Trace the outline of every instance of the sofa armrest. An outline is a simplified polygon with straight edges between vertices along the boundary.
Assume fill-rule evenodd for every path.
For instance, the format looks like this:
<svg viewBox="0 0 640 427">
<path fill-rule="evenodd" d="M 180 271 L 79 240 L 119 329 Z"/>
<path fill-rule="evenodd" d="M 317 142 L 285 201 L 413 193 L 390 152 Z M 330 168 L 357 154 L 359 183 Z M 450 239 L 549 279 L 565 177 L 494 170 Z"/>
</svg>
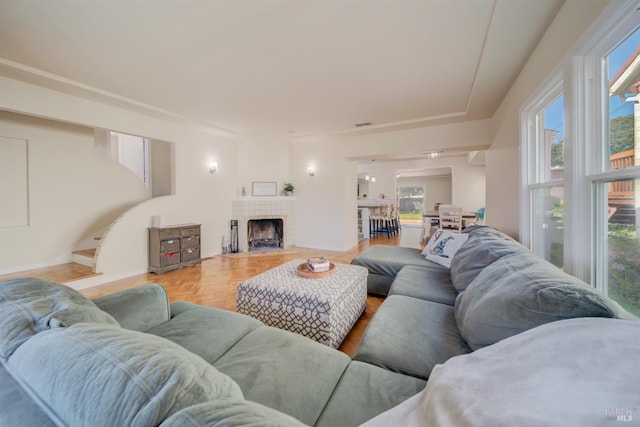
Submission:
<svg viewBox="0 0 640 427">
<path fill-rule="evenodd" d="M 123 328 L 139 331 L 145 331 L 170 319 L 170 312 L 167 294 L 164 288 L 160 285 L 155 283 L 151 283 L 100 297 L 93 300 L 99 308 L 108 313 L 116 319 Z"/>
</svg>

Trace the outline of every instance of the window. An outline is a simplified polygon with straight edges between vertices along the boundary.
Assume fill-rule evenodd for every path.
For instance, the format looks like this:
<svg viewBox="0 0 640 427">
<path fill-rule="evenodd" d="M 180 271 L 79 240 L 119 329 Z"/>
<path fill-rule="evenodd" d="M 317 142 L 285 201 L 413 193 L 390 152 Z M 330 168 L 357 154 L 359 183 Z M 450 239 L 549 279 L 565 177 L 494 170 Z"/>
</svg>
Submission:
<svg viewBox="0 0 640 427">
<path fill-rule="evenodd" d="M 640 86 L 640 30 L 636 30 L 602 58 L 606 75 L 604 91 L 608 97 L 607 107 L 602 115 L 604 127 L 607 131 L 601 148 L 606 154 L 599 170 L 593 174 L 594 208 L 601 213 L 595 222 L 597 258 L 594 268 L 598 284 L 611 297 L 635 315 L 640 316 L 640 223 L 638 219 L 638 210 L 640 206 L 639 194 L 636 189 L 640 190 L 640 171 L 638 167 L 640 151 L 640 132 L 636 128 L 636 122 L 640 117 L 640 109 L 638 93 Z"/>
<path fill-rule="evenodd" d="M 521 239 L 535 252 L 606 293 L 628 311 L 640 317 L 640 180 L 640 32 L 640 13 L 631 2 L 610 3 L 598 23 L 566 58 L 559 69 L 522 109 L 522 216 Z"/>
<path fill-rule="evenodd" d="M 528 134 L 526 134 L 528 159 L 527 187 L 525 191 L 528 195 L 530 204 L 531 246 L 532 251 L 560 268 L 564 266 L 564 209 L 565 205 L 564 186 L 564 98 L 561 92 L 561 83 L 557 83 L 535 101 L 536 106 L 526 115 Z"/>
</svg>

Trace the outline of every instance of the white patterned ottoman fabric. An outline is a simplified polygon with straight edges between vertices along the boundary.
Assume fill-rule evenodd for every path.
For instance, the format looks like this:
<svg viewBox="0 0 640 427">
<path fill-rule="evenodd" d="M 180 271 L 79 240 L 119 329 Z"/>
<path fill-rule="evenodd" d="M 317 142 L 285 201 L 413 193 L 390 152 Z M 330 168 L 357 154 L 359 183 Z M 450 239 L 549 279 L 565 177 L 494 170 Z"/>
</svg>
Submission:
<svg viewBox="0 0 640 427">
<path fill-rule="evenodd" d="M 254 317 L 271 326 L 297 333 L 334 348 L 338 347 L 366 308 L 368 270 L 364 267 L 346 264 L 334 264 L 336 271 L 332 276 L 319 279 L 312 279 L 299 276 L 297 272 L 297 266 L 307 261 L 303 259 L 289 262 L 242 282 L 237 289 L 237 308 L 238 312 Z"/>
</svg>

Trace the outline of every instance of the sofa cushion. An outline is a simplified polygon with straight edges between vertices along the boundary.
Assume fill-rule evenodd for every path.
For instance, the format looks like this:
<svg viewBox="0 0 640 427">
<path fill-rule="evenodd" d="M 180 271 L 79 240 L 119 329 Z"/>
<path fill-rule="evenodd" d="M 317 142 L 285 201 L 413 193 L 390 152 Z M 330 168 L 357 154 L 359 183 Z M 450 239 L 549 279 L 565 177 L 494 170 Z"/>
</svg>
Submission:
<svg viewBox="0 0 640 427">
<path fill-rule="evenodd" d="M 470 236 L 465 243 L 456 253 L 454 258 L 452 259 L 450 272 L 453 285 L 458 292 L 462 292 L 484 268 L 491 264 L 503 256 L 514 253 L 528 251 L 525 247 L 508 236 L 493 228 L 485 226 L 474 226 L 466 228 L 464 233 Z"/>
<path fill-rule="evenodd" d="M 280 412 L 250 401 L 234 399 L 220 399 L 184 408 L 164 421 L 159 427 L 201 427 L 205 426 L 216 427 L 259 427 L 263 426 L 278 427 L 302 427 L 306 426 L 294 418 Z"/>
<path fill-rule="evenodd" d="M 538 327 L 468 355 L 454 358 L 435 368 L 424 391 L 419 395 L 367 422 L 361 427 L 386 427 L 390 425 L 401 425 L 405 427 L 432 426 L 507 426 L 516 425 L 539 426 L 609 426 L 619 424 L 631 424 L 635 421 L 640 403 L 638 388 L 640 372 L 637 368 L 637 355 L 640 350 L 636 337 L 640 335 L 640 322 L 611 319 L 583 318 L 560 321 Z"/>
<path fill-rule="evenodd" d="M 27 340 L 40 332 L 54 328 L 68 326 L 81 322 L 86 322 L 119 325 L 113 317 L 101 310 L 90 300 L 75 290 L 67 286 L 47 280 L 31 278 L 21 278 L 0 282 L 0 357 L 7 358 L 21 345 Z"/>
<path fill-rule="evenodd" d="M 169 341 L 155 336 L 108 325 L 88 324 L 78 324 L 65 328 L 59 328 L 37 334 L 18 348 L 6 364 L 14 374 L 31 392 L 33 397 L 47 408 L 50 416 L 62 425 L 85 426 L 142 426 L 157 425 L 168 416 L 188 406 L 220 398 L 243 398 L 241 391 L 233 381 L 197 356 Z"/>
<path fill-rule="evenodd" d="M 348 365 L 350 361 L 348 356 L 329 347 L 293 333 L 266 326 L 261 326 L 245 336 L 223 356 L 215 362 L 214 366 L 235 380 L 241 388 L 245 398 L 293 416 L 305 424 L 314 425 Z"/>
<path fill-rule="evenodd" d="M 469 236 L 468 234 L 460 234 L 451 232 L 451 231 L 439 229 L 432 236 L 422 252 L 426 259 L 432 261 L 445 267 L 450 268 L 452 259 L 461 246 L 465 243 Z"/>
<path fill-rule="evenodd" d="M 447 268 L 434 264 L 433 268 L 420 267 L 416 266 L 407 266 L 400 270 L 393 282 L 389 291 L 389 295 L 402 295 L 450 305 L 454 305 L 457 293 L 451 282 L 450 272 Z"/>
<path fill-rule="evenodd" d="M 0 426 L 14 427 L 24 426 L 55 427 L 56 425 L 38 405 L 33 400 L 20 385 L 11 376 L 0 362 L 0 409 Z"/>
<path fill-rule="evenodd" d="M 398 272 L 406 265 L 411 265 L 420 266 L 428 268 L 432 266 L 440 267 L 439 265 L 431 261 L 426 260 L 419 249 L 413 248 L 379 245 L 375 245 L 366 249 L 358 255 L 352 260 L 352 264 L 366 267 L 369 271 L 367 282 L 367 289 L 369 294 L 386 296 L 393 281 Z"/>
<path fill-rule="evenodd" d="M 157 335 L 172 341 L 203 358 L 208 363 L 212 364 L 232 347 L 243 337 L 255 329 L 263 325 L 260 321 L 242 314 L 226 310 L 202 306 L 186 302 L 176 302 L 171 305 L 171 312 L 172 316 L 170 320 L 148 330 L 147 333 Z"/>
<path fill-rule="evenodd" d="M 470 347 L 475 350 L 495 343 L 503 339 L 543 324 L 563 319 L 579 317 L 617 317 L 618 306 L 602 294 L 578 279 L 565 273 L 551 264 L 530 253 L 525 252 L 504 256 L 484 269 L 457 299 L 455 305 L 455 314 L 459 330 Z"/>
<path fill-rule="evenodd" d="M 170 314 L 168 297 L 165 289 L 160 285 L 156 283 L 151 283 L 109 294 L 92 300 L 102 310 L 113 316 L 123 328 L 140 331 L 145 331 L 152 327 L 163 323 L 170 319 Z"/>
<path fill-rule="evenodd" d="M 379 245 L 374 245 L 363 251 L 352 260 L 352 264 L 359 265 L 366 267 L 370 273 L 393 277 L 406 265 L 414 265 L 427 267 L 433 263 L 425 259 L 420 249 L 413 248 Z"/>
<path fill-rule="evenodd" d="M 369 323 L 356 353 L 354 359 L 380 366 L 386 369 L 426 380 L 434 366 L 447 360 L 451 357 L 469 352 L 470 350 L 460 335 L 454 316 L 454 308 L 449 305 L 398 295 L 391 295 L 385 300 Z"/>
<path fill-rule="evenodd" d="M 427 383 L 420 379 L 392 372 L 370 364 L 356 361 L 351 361 L 330 399 L 315 427 L 356 426 L 381 413 L 392 408 L 421 391 Z"/>
</svg>

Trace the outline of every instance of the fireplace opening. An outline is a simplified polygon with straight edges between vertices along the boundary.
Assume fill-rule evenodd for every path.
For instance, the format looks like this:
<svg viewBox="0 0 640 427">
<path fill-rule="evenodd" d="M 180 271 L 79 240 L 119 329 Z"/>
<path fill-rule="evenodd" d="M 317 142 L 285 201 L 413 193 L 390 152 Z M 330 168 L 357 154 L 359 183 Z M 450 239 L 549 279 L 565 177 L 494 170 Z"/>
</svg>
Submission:
<svg viewBox="0 0 640 427">
<path fill-rule="evenodd" d="M 284 248 L 283 219 L 255 219 L 247 221 L 247 242 L 248 251 L 270 250 Z"/>
</svg>

